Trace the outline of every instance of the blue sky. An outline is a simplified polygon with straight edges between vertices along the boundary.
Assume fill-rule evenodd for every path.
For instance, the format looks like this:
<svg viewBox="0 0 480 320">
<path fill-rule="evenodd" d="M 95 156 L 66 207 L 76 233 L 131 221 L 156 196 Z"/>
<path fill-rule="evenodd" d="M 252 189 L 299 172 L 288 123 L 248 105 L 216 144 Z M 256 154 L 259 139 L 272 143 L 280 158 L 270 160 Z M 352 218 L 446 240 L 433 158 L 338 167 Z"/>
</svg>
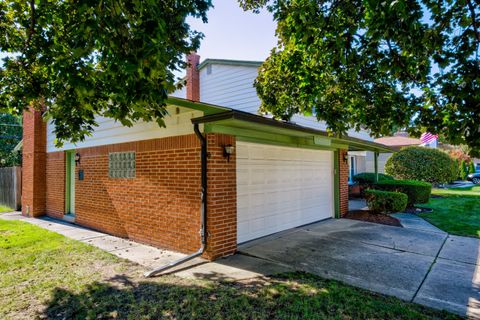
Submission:
<svg viewBox="0 0 480 320">
<path fill-rule="evenodd" d="M 244 12 L 239 6 L 236 0 L 213 0 L 214 7 L 208 11 L 208 24 L 203 24 L 200 20 L 190 19 L 188 21 L 193 29 L 203 32 L 205 35 L 198 52 L 203 60 L 207 58 L 249 60 L 255 60 L 262 61 L 267 58 L 271 50 L 276 44 L 275 29 L 276 23 L 274 22 L 271 14 L 265 11 L 259 14 L 255 14 L 251 12 Z"/>
</svg>

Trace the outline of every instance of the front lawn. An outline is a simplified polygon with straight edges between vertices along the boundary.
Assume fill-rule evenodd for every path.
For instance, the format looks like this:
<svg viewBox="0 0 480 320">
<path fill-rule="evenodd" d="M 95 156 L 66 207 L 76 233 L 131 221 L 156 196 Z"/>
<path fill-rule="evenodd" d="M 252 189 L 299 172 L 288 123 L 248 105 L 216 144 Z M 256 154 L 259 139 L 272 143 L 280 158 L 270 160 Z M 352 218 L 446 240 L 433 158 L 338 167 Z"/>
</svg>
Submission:
<svg viewBox="0 0 480 320">
<path fill-rule="evenodd" d="M 431 192 L 435 195 L 440 197 L 431 198 L 430 202 L 425 206 L 433 209 L 433 213 L 426 213 L 420 214 L 420 216 L 439 228 L 451 234 L 465 236 L 480 237 L 480 185 L 467 188 L 435 189 Z"/>
<path fill-rule="evenodd" d="M 293 273 L 269 279 L 255 279 L 239 283 L 214 280 L 184 280 L 171 275 L 148 280 L 141 277 L 143 268 L 87 245 L 23 222 L 0 220 L 0 310 L 0 319 L 28 319 L 33 318 L 66 319 L 273 319 L 458 319 L 454 315 L 429 309 L 394 298 L 375 294 L 337 282 L 301 273 Z"/>
<path fill-rule="evenodd" d="M 15 211 L 10 208 L 6 206 L 0 205 L 0 213 L 9 212 Z"/>
</svg>

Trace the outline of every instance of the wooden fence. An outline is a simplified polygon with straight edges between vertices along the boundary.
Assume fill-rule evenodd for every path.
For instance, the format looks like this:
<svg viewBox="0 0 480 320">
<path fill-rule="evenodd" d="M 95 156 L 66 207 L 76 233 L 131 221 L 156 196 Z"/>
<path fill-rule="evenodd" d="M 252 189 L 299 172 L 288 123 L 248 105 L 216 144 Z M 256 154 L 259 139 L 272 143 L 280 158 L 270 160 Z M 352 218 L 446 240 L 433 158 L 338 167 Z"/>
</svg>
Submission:
<svg viewBox="0 0 480 320">
<path fill-rule="evenodd" d="M 11 208 L 15 210 L 21 210 L 21 167 L 6 167 L 4 168 L 0 168 L 0 204 Z"/>
</svg>

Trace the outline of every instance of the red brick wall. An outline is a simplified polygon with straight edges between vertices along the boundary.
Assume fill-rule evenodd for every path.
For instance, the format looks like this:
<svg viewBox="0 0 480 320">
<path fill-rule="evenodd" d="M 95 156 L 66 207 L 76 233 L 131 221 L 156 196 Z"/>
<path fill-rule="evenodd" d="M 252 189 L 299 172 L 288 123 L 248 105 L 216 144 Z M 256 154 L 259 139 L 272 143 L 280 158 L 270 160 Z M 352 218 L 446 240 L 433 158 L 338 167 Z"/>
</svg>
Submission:
<svg viewBox="0 0 480 320">
<path fill-rule="evenodd" d="M 339 191 L 340 199 L 340 215 L 343 216 L 348 212 L 348 182 L 349 172 L 348 161 L 344 160 L 348 153 L 348 150 L 339 150 L 339 176 L 340 180 L 339 183 L 340 193 Z"/>
<path fill-rule="evenodd" d="M 84 170 L 84 180 L 79 181 L 76 173 L 76 222 L 108 233 L 165 248 L 187 253 L 195 252 L 200 246 L 200 195 L 201 187 L 200 144 L 198 138 L 193 134 L 188 135 L 97 147 L 78 149 L 82 161 L 76 170 Z M 132 179 L 113 179 L 108 177 L 108 153 L 124 151 L 136 151 L 136 177 Z"/>
<path fill-rule="evenodd" d="M 46 125 L 41 116 L 41 112 L 32 109 L 29 111 L 25 111 L 23 117 L 23 153 L 22 176 L 22 214 L 35 217 L 45 214 L 46 196 Z"/>
<path fill-rule="evenodd" d="M 207 232 L 208 236 L 207 243 L 207 249 L 204 256 L 210 259 L 214 259 L 223 256 L 235 253 L 237 246 L 237 227 L 236 162 L 235 151 L 231 156 L 229 161 L 223 156 L 224 146 L 229 144 L 235 147 L 235 137 L 226 135 L 212 134 L 207 134 L 208 160 L 207 171 L 208 183 L 207 190 L 208 194 L 207 211 Z"/>
<path fill-rule="evenodd" d="M 66 185 L 65 178 L 66 173 L 65 152 L 55 152 L 47 153 L 46 157 L 47 161 L 46 168 L 46 214 L 53 217 L 62 218 L 65 211 L 65 189 Z"/>
</svg>

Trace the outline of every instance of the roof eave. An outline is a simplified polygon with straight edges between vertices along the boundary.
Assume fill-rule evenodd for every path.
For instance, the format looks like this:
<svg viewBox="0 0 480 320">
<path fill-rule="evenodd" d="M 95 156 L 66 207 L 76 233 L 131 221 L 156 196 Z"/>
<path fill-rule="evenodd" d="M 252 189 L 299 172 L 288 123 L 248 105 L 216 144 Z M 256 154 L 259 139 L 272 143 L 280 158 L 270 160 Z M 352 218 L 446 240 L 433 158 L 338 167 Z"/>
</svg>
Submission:
<svg viewBox="0 0 480 320">
<path fill-rule="evenodd" d="M 390 153 L 395 151 L 395 150 L 387 146 L 373 142 L 351 137 L 335 137 L 328 134 L 327 132 L 320 130 L 301 126 L 287 122 L 280 121 L 249 113 L 236 110 L 230 110 L 230 111 L 208 115 L 201 117 L 195 118 L 191 120 L 193 124 L 210 123 L 231 119 L 256 123 L 294 131 L 312 134 L 312 135 L 325 137 L 339 144 L 345 144 L 349 146 L 349 149 L 357 151 L 372 151 L 382 153 Z"/>
</svg>

